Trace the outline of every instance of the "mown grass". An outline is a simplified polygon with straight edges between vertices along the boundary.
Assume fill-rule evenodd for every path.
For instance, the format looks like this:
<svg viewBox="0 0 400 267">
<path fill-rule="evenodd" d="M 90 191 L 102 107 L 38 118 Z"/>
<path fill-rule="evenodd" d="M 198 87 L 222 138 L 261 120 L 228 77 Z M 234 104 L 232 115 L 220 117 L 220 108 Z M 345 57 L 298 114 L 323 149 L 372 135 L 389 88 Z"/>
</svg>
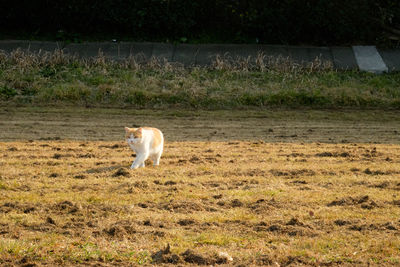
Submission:
<svg viewBox="0 0 400 267">
<path fill-rule="evenodd" d="M 246 107 L 305 107 L 328 108 L 345 107 L 368 108 L 400 108 L 400 73 L 377 75 L 355 71 L 335 71 L 330 64 L 319 60 L 307 65 L 300 65 L 283 58 L 273 59 L 261 55 L 253 62 L 243 59 L 232 60 L 219 58 L 210 67 L 185 67 L 154 59 L 146 63 L 139 63 L 138 58 L 132 57 L 118 62 L 109 60 L 100 54 L 96 58 L 82 59 L 64 54 L 60 51 L 34 54 L 18 50 L 10 54 L 0 54 L 0 100 L 5 104 L 42 105 L 65 105 L 152 108 L 172 108 L 232 109 Z"/>
<path fill-rule="evenodd" d="M 333 266 L 350 264 L 362 266 L 399 265 L 400 225 L 398 215 L 400 210 L 399 191 L 399 145 L 367 144 L 275 143 L 231 141 L 223 142 L 167 142 L 160 166 L 156 168 L 149 165 L 145 169 L 129 170 L 132 152 L 123 141 L 61 141 L 0 142 L 0 180 L 4 187 L 0 189 L 0 264 L 39 264 L 55 265 L 100 264 L 105 266 L 158 263 L 168 263 L 174 259 L 176 264 L 226 263 L 230 265 Z M 154 254 L 169 244 L 172 251 L 161 257 Z M 219 252 L 227 253 L 234 259 L 231 263 L 218 257 Z M 183 253 L 189 249 L 199 257 L 194 261 Z"/>
</svg>

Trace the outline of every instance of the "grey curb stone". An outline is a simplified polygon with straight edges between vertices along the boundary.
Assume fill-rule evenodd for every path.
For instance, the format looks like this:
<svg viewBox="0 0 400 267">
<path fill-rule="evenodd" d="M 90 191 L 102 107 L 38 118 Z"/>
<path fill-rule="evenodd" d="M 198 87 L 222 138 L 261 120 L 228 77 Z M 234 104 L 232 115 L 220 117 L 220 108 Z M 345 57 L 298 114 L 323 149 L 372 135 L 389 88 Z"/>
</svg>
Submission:
<svg viewBox="0 0 400 267">
<path fill-rule="evenodd" d="M 388 70 L 388 68 L 377 50 L 375 46 L 353 46 L 353 49 L 356 60 L 360 70 L 374 73 L 378 74 L 389 71 Z"/>
<path fill-rule="evenodd" d="M 385 50 L 381 49 L 378 49 L 380 55 L 388 68 L 388 71 L 392 72 L 395 71 L 400 71 L 400 50 L 398 49 L 389 49 Z"/>
<path fill-rule="evenodd" d="M 165 60 L 171 63 L 174 55 L 175 49 L 174 45 L 170 44 L 159 43 L 155 43 L 153 44 L 153 48 L 152 57 L 153 57 L 159 60 Z"/>
<path fill-rule="evenodd" d="M 358 69 L 358 65 L 355 58 L 353 51 L 351 47 L 331 47 L 330 49 L 332 54 L 334 67 L 337 69 L 342 70 L 347 70 Z"/>
<path fill-rule="evenodd" d="M 199 51 L 199 46 L 197 45 L 181 44 L 177 44 L 179 45 L 176 45 L 172 60 L 172 62 L 178 62 L 183 64 L 186 66 L 190 66 L 195 65 L 196 61 L 196 58 Z"/>
</svg>

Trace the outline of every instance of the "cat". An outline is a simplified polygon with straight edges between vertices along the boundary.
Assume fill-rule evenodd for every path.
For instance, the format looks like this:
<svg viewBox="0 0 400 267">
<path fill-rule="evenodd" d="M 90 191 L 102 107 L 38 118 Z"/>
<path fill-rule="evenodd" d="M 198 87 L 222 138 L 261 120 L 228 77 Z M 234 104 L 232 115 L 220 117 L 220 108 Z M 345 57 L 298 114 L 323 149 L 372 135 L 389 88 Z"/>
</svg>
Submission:
<svg viewBox="0 0 400 267">
<path fill-rule="evenodd" d="M 155 128 L 148 127 L 132 128 L 125 127 L 126 136 L 126 140 L 129 146 L 135 151 L 136 157 L 131 166 L 131 169 L 136 169 L 140 167 L 145 167 L 145 162 L 149 157 L 153 162 L 154 166 L 159 165 L 160 158 L 162 154 L 163 150 L 164 142 L 164 138 L 162 133 L 159 129 Z"/>
</svg>

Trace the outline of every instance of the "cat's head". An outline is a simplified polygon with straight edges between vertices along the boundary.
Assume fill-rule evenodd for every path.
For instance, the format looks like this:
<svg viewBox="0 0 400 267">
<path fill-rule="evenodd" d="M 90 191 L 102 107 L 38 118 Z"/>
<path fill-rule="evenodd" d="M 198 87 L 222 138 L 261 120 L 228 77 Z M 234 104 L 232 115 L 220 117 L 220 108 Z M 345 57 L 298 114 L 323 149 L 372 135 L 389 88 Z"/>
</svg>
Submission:
<svg viewBox="0 0 400 267">
<path fill-rule="evenodd" d="M 128 144 L 136 144 L 141 143 L 142 139 L 142 128 L 131 128 L 125 127 L 125 137 Z"/>
</svg>

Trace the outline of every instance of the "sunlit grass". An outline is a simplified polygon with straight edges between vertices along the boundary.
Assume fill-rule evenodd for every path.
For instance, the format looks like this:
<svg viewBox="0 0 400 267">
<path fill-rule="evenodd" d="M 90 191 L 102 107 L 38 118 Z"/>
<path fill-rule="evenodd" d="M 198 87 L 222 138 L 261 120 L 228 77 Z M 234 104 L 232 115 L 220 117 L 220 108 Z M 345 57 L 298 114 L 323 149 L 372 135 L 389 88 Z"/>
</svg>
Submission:
<svg viewBox="0 0 400 267">
<path fill-rule="evenodd" d="M 160 166 L 128 171 L 128 176 L 116 176 L 118 168 L 129 168 L 132 153 L 122 141 L 41 141 L 0 143 L 1 164 L 0 173 L 2 187 L 0 191 L 1 227 L 0 262 L 25 262 L 55 264 L 104 263 L 147 264 L 152 262 L 152 254 L 168 244 L 183 264 L 182 253 L 190 249 L 212 260 L 223 250 L 233 257 L 235 263 L 247 264 L 286 263 L 292 261 L 305 264 L 397 264 L 399 244 L 397 233 L 399 228 L 398 183 L 400 151 L 398 145 L 372 144 L 271 143 L 257 142 L 168 142 Z"/>
</svg>

